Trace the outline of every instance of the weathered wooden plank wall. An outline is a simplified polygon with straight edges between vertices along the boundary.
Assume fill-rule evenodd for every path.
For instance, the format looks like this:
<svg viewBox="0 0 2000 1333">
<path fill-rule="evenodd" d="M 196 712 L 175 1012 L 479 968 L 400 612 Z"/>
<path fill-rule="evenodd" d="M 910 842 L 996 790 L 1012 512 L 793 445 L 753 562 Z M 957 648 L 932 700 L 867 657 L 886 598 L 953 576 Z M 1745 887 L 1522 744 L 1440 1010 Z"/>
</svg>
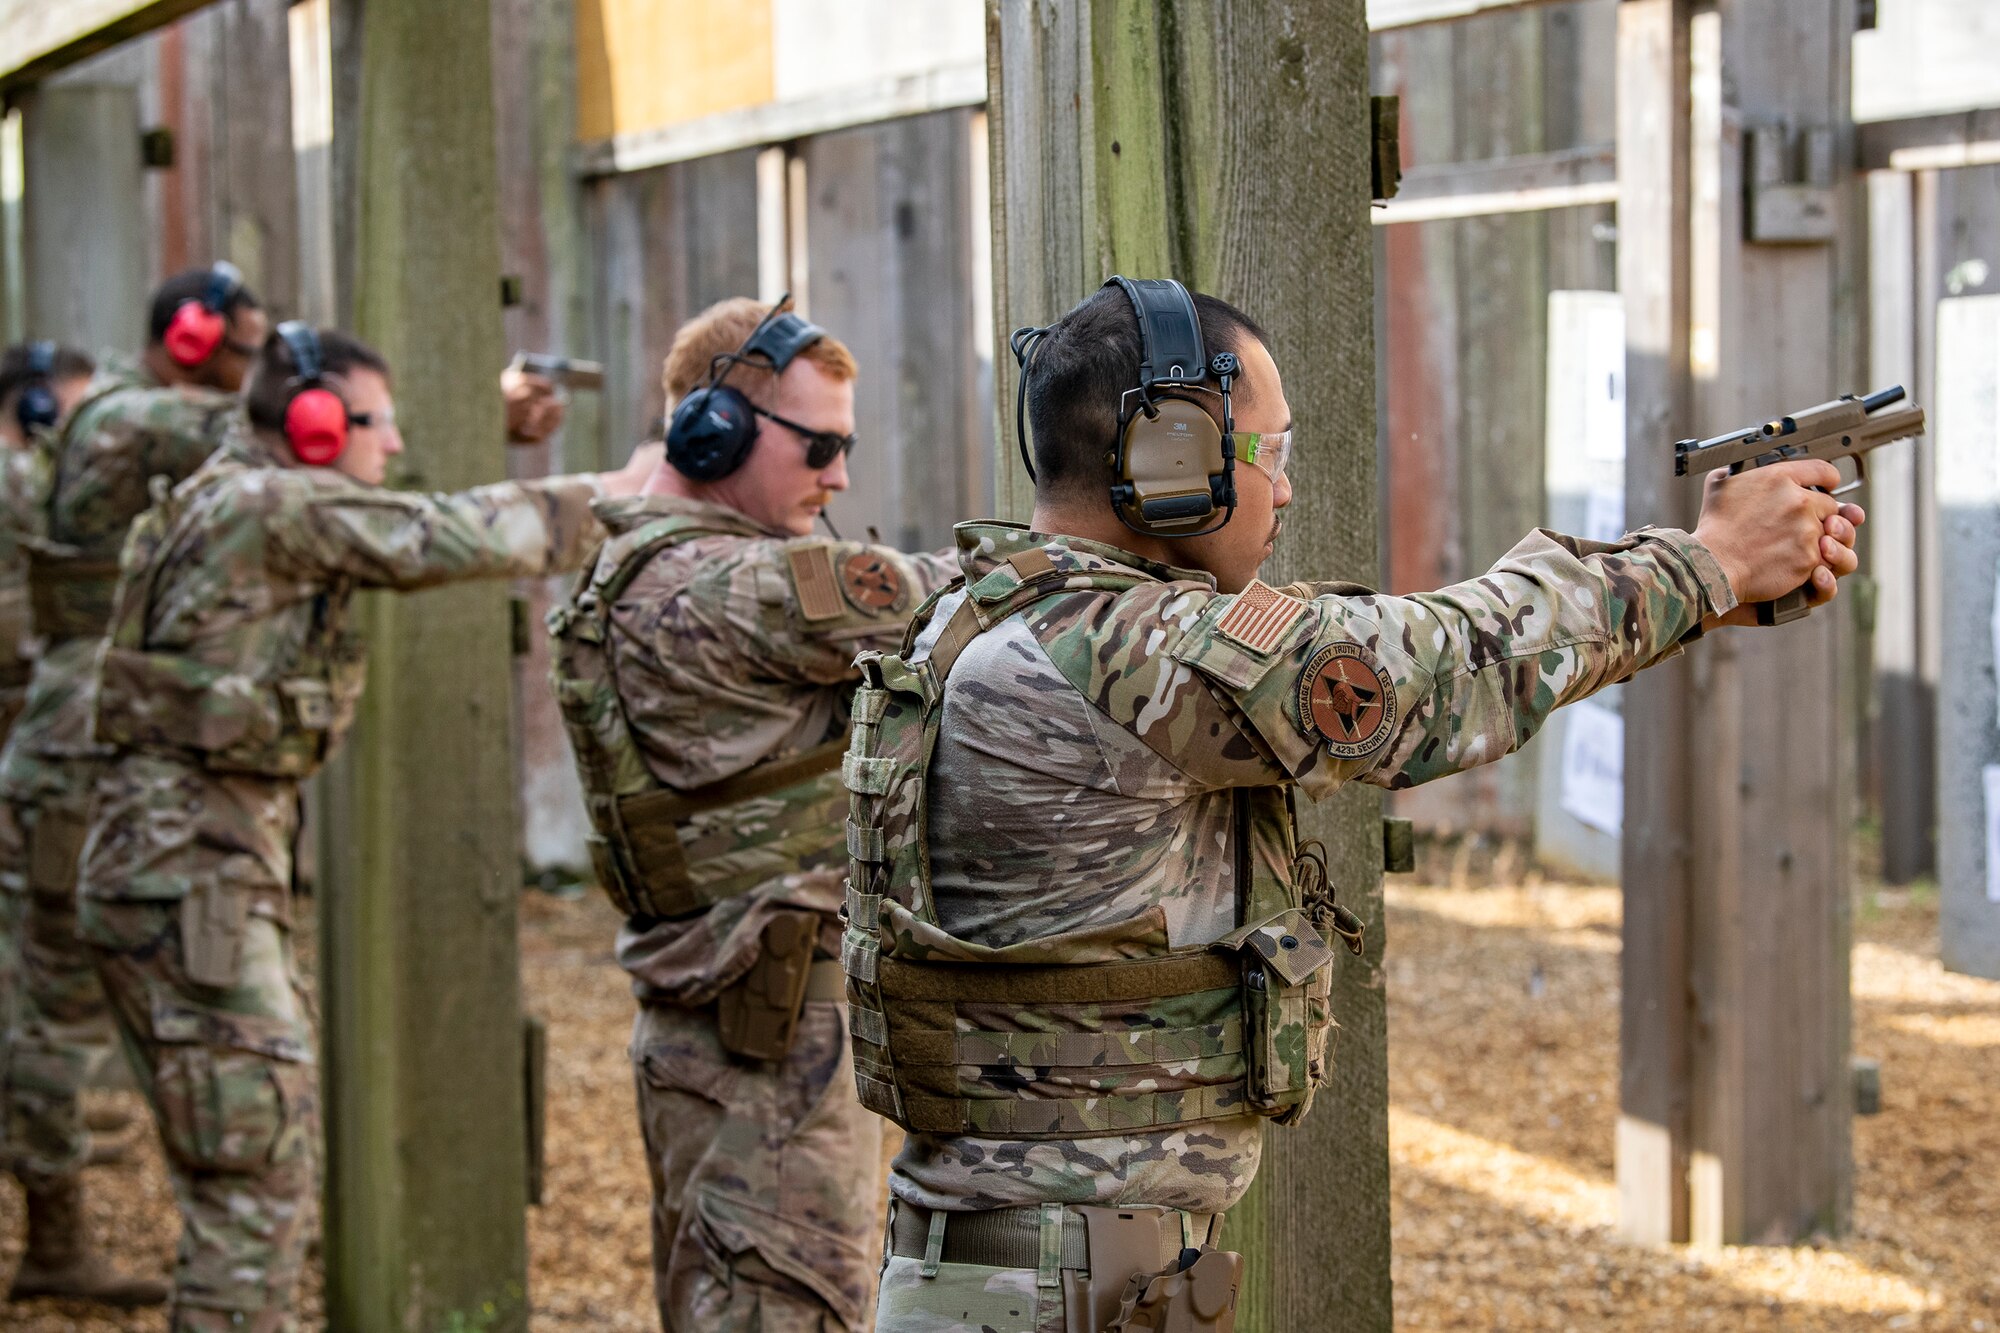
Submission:
<svg viewBox="0 0 2000 1333">
<path fill-rule="evenodd" d="M 1548 292 L 1560 289 L 1611 290 L 1617 285 L 1610 205 L 1380 227 L 1377 246 L 1386 310 L 1378 358 L 1387 393 L 1380 448 L 1384 460 L 1385 580 L 1391 592 L 1425 590 L 1478 573 L 1547 517 L 1543 480 Z M 1425 27 L 1379 33 L 1374 39 L 1376 91 L 1401 95 L 1404 166 L 1426 166 L 1609 143 L 1613 136 L 1612 75 L 1616 0 L 1570 0 Z M 1522 753 L 1471 774 L 1395 795 L 1394 809 L 1431 830 L 1526 838 L 1532 830 L 1541 747 L 1531 743 Z"/>
<path fill-rule="evenodd" d="M 590 181 L 585 190 L 585 232 L 594 270 L 591 286 L 592 345 L 606 363 L 602 434 L 606 459 L 630 450 L 665 409 L 660 370 L 676 327 L 716 299 L 758 293 L 756 152 L 745 151 Z"/>
<path fill-rule="evenodd" d="M 862 442 L 851 464 L 853 488 L 832 503 L 830 514 L 843 533 L 857 536 L 870 527 L 903 549 L 932 549 L 949 544 L 952 523 L 990 511 L 993 411 L 976 352 L 976 289 L 991 279 L 973 268 L 974 234 L 986 221 L 972 216 L 972 111 L 946 111 L 814 137 L 804 142 L 806 292 L 812 317 L 850 345 L 862 366 L 857 391 L 857 420 Z"/>
</svg>

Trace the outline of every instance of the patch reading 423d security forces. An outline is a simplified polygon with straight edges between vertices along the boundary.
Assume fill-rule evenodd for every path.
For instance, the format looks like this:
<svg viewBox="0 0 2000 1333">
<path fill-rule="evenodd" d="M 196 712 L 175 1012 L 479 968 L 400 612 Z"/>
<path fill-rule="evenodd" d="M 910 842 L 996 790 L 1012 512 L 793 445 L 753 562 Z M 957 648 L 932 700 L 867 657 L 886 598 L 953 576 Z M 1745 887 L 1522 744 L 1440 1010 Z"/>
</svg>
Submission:
<svg viewBox="0 0 2000 1333">
<path fill-rule="evenodd" d="M 1323 740 L 1331 754 L 1343 758 L 1359 758 L 1372 753 L 1392 737 L 1398 704 L 1390 676 L 1361 646 L 1349 642 L 1325 645 L 1314 654 L 1299 677 L 1297 702 L 1300 721 Z"/>
<path fill-rule="evenodd" d="M 903 585 L 900 573 L 894 566 L 877 555 L 865 551 L 852 554 L 841 565 L 841 588 L 848 601 L 863 612 L 872 613 L 895 609 L 902 599 Z"/>
</svg>

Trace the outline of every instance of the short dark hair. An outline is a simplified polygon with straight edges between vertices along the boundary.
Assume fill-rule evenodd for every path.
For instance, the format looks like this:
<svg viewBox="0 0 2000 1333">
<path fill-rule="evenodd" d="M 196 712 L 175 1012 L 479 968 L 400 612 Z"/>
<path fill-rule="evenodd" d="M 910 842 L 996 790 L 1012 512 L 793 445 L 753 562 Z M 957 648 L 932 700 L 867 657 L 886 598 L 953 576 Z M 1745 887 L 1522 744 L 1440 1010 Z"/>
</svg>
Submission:
<svg viewBox="0 0 2000 1333">
<path fill-rule="evenodd" d="M 1141 355 L 1138 319 L 1128 296 L 1118 287 L 1105 286 L 1083 300 L 1056 322 L 1034 348 L 1028 365 L 1027 408 L 1039 492 L 1046 495 L 1079 496 L 1104 490 L 1111 482 L 1109 456 L 1116 444 L 1121 397 L 1138 384 Z M 1268 345 L 1267 334 L 1249 315 L 1218 297 L 1192 292 L 1203 344 L 1209 355 L 1226 350 L 1239 352 L 1250 337 Z"/>
<path fill-rule="evenodd" d="M 156 290 L 152 298 L 149 317 L 149 337 L 153 344 L 161 343 L 176 311 L 188 301 L 201 301 L 208 295 L 213 268 L 203 267 L 180 272 L 165 280 Z M 262 304 L 246 284 L 238 283 L 225 299 L 222 313 L 228 317 L 243 309 L 260 309 Z"/>
<path fill-rule="evenodd" d="M 0 351 L 0 402 L 5 402 L 26 386 L 35 375 L 32 366 L 34 344 L 32 340 L 14 344 Z M 95 370 L 95 363 L 88 354 L 67 345 L 57 344 L 50 373 L 50 379 L 58 380 L 89 377 Z"/>
<path fill-rule="evenodd" d="M 290 346 L 276 330 L 267 337 L 253 367 L 245 389 L 245 405 L 252 426 L 271 431 L 283 431 L 286 410 L 295 392 L 298 368 Z M 321 374 L 333 377 L 345 376 L 356 369 L 373 370 L 388 379 L 391 371 L 384 357 L 359 339 L 333 329 L 318 329 L 317 334 L 321 356 Z"/>
</svg>

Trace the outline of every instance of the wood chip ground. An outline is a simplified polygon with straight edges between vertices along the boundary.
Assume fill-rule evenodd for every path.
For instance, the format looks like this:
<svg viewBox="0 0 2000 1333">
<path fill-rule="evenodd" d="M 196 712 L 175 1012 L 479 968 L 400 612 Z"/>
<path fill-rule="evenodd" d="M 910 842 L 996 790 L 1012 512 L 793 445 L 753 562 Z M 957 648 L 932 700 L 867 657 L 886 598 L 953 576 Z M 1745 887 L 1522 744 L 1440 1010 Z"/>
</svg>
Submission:
<svg viewBox="0 0 2000 1333">
<path fill-rule="evenodd" d="M 1503 888 L 1460 887 L 1391 884 L 1389 917 L 1395 1268 L 1400 1329 L 1837 1330 L 2000 1330 L 2000 984 L 1946 974 L 1937 963 L 1935 896 L 1870 890 L 1856 904 L 1855 1052 L 1882 1061 L 1883 1114 L 1856 1121 L 1855 1228 L 1849 1237 L 1796 1248 L 1743 1248 L 1701 1253 L 1627 1246 L 1613 1235 L 1619 901 L 1615 889 L 1530 882 Z M 529 1215 L 534 1333 L 654 1329 L 646 1219 L 648 1194 L 624 1049 L 632 1006 L 625 980 L 610 961 L 613 915 L 598 899 L 563 901 L 531 893 L 523 908 L 524 982 L 529 1005 L 550 1027 L 548 1203 Z M 172 1203 L 148 1128 L 129 1163 L 89 1172 L 91 1226 L 130 1266 L 165 1273 L 177 1233 Z M 39 1302 L 0 1308 L 0 1329 L 36 1333 L 164 1330 L 160 1313 L 107 1317 L 84 1306 Z M 21 1199 L 11 1183 L 0 1187 L 0 1276 L 11 1272 L 22 1242 Z M 309 1282 L 307 1327 L 321 1327 L 317 1278 Z M 92 1094 L 137 1109 L 131 1093 Z"/>
</svg>

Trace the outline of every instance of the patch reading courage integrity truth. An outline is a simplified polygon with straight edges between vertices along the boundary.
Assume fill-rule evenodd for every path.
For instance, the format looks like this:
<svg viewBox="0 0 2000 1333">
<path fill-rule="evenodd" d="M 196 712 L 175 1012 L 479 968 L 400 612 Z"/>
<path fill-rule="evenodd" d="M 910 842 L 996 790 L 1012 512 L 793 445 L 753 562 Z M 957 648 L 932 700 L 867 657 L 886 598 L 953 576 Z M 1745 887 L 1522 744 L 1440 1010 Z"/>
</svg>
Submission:
<svg viewBox="0 0 2000 1333">
<path fill-rule="evenodd" d="M 802 615 L 809 622 L 830 619 L 844 614 L 844 604 L 833 567 L 831 550 L 825 543 L 793 548 L 786 555 Z"/>
<path fill-rule="evenodd" d="M 1307 603 L 1280 592 L 1259 580 L 1253 580 L 1235 599 L 1234 603 L 1216 624 L 1217 631 L 1224 636 L 1260 654 L 1268 654 L 1276 648 L 1285 634 L 1307 610 Z"/>
<path fill-rule="evenodd" d="M 1323 740 L 1331 754 L 1343 758 L 1359 758 L 1373 752 L 1392 737 L 1398 705 L 1390 675 L 1360 646 L 1349 642 L 1324 645 L 1314 654 L 1299 677 L 1297 700 L 1300 723 Z"/>
</svg>

